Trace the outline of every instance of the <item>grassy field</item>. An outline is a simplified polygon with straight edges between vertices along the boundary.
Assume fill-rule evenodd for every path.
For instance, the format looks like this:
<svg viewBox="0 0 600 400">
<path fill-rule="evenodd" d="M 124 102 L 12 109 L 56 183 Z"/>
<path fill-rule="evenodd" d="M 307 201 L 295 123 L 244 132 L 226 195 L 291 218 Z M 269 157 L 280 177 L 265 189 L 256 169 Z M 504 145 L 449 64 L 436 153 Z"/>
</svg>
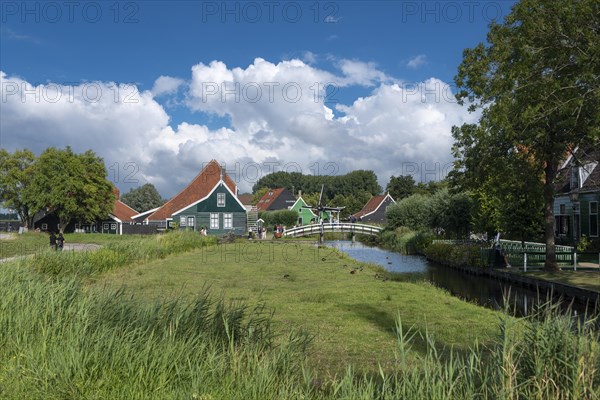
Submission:
<svg viewBox="0 0 600 400">
<path fill-rule="evenodd" d="M 494 334 L 501 314 L 459 300 L 427 283 L 417 283 L 384 281 L 374 276 L 383 272 L 379 268 L 357 262 L 329 248 L 319 248 L 310 243 L 252 242 L 221 245 L 105 274 L 94 281 L 95 286 L 116 288 L 124 287 L 129 291 L 150 301 L 158 297 L 172 298 L 193 295 L 208 287 L 214 293 L 228 300 L 254 305 L 262 303 L 273 310 L 275 328 L 282 332 L 291 327 L 302 327 L 314 336 L 309 359 L 319 370 L 338 375 L 349 364 L 360 370 L 375 372 L 380 364 L 387 369 L 393 364 L 396 339 L 394 328 L 396 319 L 399 315 L 406 328 L 414 327 L 421 336 L 428 329 L 440 348 L 465 350 L 474 343 L 476 338 L 482 343 L 488 343 Z M 415 349 L 423 351 L 423 340 L 417 340 Z"/>
<path fill-rule="evenodd" d="M 357 263 L 328 248 L 318 248 L 306 242 L 243 242 L 214 246 L 214 240 L 185 232 L 135 239 L 105 238 L 102 249 L 91 252 L 65 252 L 43 251 L 23 261 L 2 264 L 0 274 L 0 398 L 13 399 L 310 399 L 488 399 L 493 398 L 600 399 L 600 337 L 590 326 L 577 325 L 577 319 L 556 313 L 557 307 L 549 307 L 530 320 L 520 320 L 461 301 L 427 284 L 380 279 L 383 272 L 373 266 Z"/>
</svg>

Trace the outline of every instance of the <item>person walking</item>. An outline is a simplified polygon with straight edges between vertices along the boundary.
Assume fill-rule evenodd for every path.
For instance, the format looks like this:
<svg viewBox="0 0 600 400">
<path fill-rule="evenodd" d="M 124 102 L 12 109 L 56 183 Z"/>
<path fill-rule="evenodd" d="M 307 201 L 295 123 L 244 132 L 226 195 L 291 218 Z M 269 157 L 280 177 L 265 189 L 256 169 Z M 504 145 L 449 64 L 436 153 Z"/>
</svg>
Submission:
<svg viewBox="0 0 600 400">
<path fill-rule="evenodd" d="M 53 231 L 50 232 L 49 243 L 51 248 L 55 250 L 57 250 L 57 239 Z"/>
<path fill-rule="evenodd" d="M 58 250 L 62 251 L 63 249 L 65 240 L 62 233 L 59 233 L 58 237 L 56 239 L 57 246 Z"/>
</svg>

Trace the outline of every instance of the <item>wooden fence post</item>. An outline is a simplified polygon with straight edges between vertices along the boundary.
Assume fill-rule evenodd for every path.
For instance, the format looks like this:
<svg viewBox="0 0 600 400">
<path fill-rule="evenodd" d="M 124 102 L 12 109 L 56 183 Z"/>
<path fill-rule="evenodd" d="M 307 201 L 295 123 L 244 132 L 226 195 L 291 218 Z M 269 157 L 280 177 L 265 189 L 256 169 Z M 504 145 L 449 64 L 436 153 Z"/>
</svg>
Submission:
<svg viewBox="0 0 600 400">
<path fill-rule="evenodd" d="M 527 272 L 527 252 L 524 252 L 524 272 Z"/>
</svg>

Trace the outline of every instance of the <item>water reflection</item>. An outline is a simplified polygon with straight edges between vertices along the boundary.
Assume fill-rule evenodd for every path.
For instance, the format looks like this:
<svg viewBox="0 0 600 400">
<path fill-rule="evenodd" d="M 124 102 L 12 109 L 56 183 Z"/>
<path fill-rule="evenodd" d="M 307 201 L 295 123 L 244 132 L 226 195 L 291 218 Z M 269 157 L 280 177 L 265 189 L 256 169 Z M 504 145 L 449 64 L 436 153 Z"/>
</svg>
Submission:
<svg viewBox="0 0 600 400">
<path fill-rule="evenodd" d="M 407 280 L 421 279 L 426 280 L 437 286 L 446 290 L 454 296 L 492 309 L 503 309 L 507 298 L 507 306 L 515 316 L 524 316 L 530 314 L 536 305 L 547 301 L 549 294 L 545 292 L 540 292 L 513 285 L 490 278 L 472 275 L 436 264 L 428 262 L 424 257 L 403 255 L 375 247 L 370 247 L 360 243 L 353 243 L 349 241 L 329 241 L 324 244 L 335 248 L 347 254 L 358 261 L 378 264 L 391 272 L 405 274 Z M 579 304 L 573 304 L 574 311 L 583 315 L 586 311 L 586 306 Z"/>
</svg>

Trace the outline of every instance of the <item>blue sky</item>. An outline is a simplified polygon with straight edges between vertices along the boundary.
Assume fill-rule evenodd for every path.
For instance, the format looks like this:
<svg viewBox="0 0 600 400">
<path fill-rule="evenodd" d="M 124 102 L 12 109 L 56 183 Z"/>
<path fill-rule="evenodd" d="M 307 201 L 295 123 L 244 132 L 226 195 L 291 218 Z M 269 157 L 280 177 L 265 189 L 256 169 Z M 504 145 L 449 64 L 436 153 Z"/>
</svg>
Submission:
<svg viewBox="0 0 600 400">
<path fill-rule="evenodd" d="M 153 182 L 165 197 L 175 194 L 211 157 L 234 166 L 241 190 L 247 190 L 253 183 L 243 165 L 279 162 L 281 167 L 294 162 L 308 174 L 308 164 L 338 162 L 340 174 L 354 168 L 375 169 L 383 186 L 389 177 L 416 169 L 442 171 L 451 160 L 449 126 L 473 119 L 464 109 L 451 102 L 451 84 L 464 50 L 484 40 L 491 19 L 508 15 L 512 1 L 454 1 L 222 2 L 162 1 L 102 2 L 4 2 L 0 3 L 0 67 L 2 82 L 0 145 L 11 150 L 27 147 L 39 153 L 46 147 L 71 145 L 80 152 L 92 147 L 109 165 L 135 163 L 137 183 Z M 301 100 L 281 94 L 281 87 L 301 88 Z M 101 100 L 86 101 L 84 91 L 102 89 Z M 333 82 L 325 99 L 312 96 L 328 82 Z M 137 184 L 112 176 L 115 184 L 125 190 Z M 241 95 L 209 94 L 206 89 L 221 91 L 227 87 Z M 60 101 L 49 94 L 58 87 L 61 92 Z M 274 88 L 275 99 L 267 100 L 268 88 Z M 257 91 L 262 90 L 260 100 L 255 102 Z"/>
</svg>

